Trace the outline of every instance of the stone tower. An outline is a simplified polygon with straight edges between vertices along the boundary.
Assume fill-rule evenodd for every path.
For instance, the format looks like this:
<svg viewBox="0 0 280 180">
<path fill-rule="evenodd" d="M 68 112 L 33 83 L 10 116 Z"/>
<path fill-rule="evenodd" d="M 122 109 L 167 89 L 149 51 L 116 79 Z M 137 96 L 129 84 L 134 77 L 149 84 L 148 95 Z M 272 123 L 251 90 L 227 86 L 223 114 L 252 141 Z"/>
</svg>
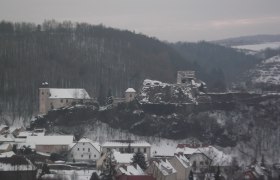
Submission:
<svg viewBox="0 0 280 180">
<path fill-rule="evenodd" d="M 136 96 L 136 91 L 132 88 L 128 88 L 125 92 L 125 102 L 130 102 L 134 100 Z"/>
<path fill-rule="evenodd" d="M 39 114 L 46 114 L 48 112 L 49 106 L 48 98 L 50 95 L 49 86 L 48 88 L 48 84 L 49 83 L 46 82 L 42 83 L 42 85 L 39 89 Z"/>
<path fill-rule="evenodd" d="M 195 71 L 178 71 L 177 74 L 177 84 L 186 84 L 191 83 L 191 81 L 195 79 Z"/>
</svg>

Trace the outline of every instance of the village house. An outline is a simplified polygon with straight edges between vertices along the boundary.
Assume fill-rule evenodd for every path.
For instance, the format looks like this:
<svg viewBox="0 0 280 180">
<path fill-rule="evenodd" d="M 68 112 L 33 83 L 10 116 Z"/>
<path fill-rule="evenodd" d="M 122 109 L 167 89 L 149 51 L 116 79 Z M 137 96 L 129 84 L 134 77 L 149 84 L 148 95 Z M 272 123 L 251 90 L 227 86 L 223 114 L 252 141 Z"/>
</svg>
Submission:
<svg viewBox="0 0 280 180">
<path fill-rule="evenodd" d="M 69 146 L 73 143 L 74 137 L 71 135 L 65 135 L 63 136 L 28 136 L 26 139 L 26 145 L 29 145 L 33 150 L 33 147 L 36 151 L 40 152 L 49 153 L 58 153 L 65 152 L 69 150 Z"/>
<path fill-rule="evenodd" d="M 91 100 L 90 96 L 89 95 L 85 89 L 78 89 L 58 88 L 48 88 L 47 85 L 46 85 L 41 88 L 39 88 L 39 113 L 41 114 L 45 114 L 50 110 L 73 105 L 75 103 L 81 103 L 90 102 Z"/>
<path fill-rule="evenodd" d="M 232 161 L 232 157 L 229 155 L 223 153 L 223 152 L 212 146 L 200 144 L 190 143 L 192 144 L 178 144 L 175 155 L 176 154 L 182 154 L 188 159 L 191 166 L 191 169 L 194 174 L 194 177 L 200 177 L 204 175 L 206 173 L 210 173 L 211 176 L 211 172 L 215 172 L 216 169 L 219 168 L 222 174 L 229 170 L 229 167 Z"/>
<path fill-rule="evenodd" d="M 149 180 L 155 180 L 155 178 L 150 175 L 148 175 L 139 167 L 140 166 L 136 164 L 133 164 L 129 165 L 121 165 L 116 168 L 116 180 Z"/>
<path fill-rule="evenodd" d="M 176 154 L 170 159 L 169 160 L 170 164 L 177 170 L 177 180 L 184 180 L 188 179 L 190 171 L 191 171 L 191 165 L 189 160 L 182 154 Z"/>
<path fill-rule="evenodd" d="M 177 172 L 176 170 L 167 159 L 157 159 L 153 161 L 152 162 L 146 171 L 147 174 L 151 175 L 158 180 L 177 180 Z"/>
<path fill-rule="evenodd" d="M 109 150 L 115 149 L 115 150 L 120 152 L 121 153 L 130 153 L 141 152 L 148 158 L 146 159 L 150 159 L 151 155 L 151 145 L 148 143 L 144 141 L 123 140 L 122 140 L 114 140 L 116 141 L 105 142 L 102 146 L 102 152 L 106 152 Z"/>
<path fill-rule="evenodd" d="M 68 154 L 68 159 L 69 161 L 82 162 L 80 161 L 85 162 L 96 163 L 96 162 L 100 157 L 100 147 L 99 143 L 93 141 L 87 138 L 82 138 L 76 143 L 75 143 L 69 151 Z"/>
</svg>

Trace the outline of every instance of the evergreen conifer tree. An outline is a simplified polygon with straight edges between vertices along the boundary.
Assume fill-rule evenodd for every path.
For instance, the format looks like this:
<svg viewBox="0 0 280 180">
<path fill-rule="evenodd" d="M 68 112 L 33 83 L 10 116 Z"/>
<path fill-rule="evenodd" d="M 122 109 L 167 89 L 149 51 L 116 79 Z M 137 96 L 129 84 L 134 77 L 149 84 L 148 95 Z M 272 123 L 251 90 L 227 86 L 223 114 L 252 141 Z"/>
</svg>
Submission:
<svg viewBox="0 0 280 180">
<path fill-rule="evenodd" d="M 132 161 L 134 162 L 132 163 L 138 164 L 140 167 L 141 168 L 144 170 L 148 169 L 147 168 L 147 163 L 146 163 L 144 154 L 141 152 L 136 152 L 133 157 Z"/>
<path fill-rule="evenodd" d="M 194 178 L 193 177 L 193 173 L 191 169 L 189 176 L 189 180 L 193 180 Z"/>
</svg>

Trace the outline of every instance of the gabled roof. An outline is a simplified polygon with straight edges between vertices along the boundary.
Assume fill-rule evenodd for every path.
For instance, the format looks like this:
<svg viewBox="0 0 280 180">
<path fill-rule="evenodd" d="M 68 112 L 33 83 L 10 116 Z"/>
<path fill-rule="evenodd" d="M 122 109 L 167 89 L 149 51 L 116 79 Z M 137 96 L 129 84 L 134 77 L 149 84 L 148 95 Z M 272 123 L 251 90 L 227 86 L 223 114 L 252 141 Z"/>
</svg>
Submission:
<svg viewBox="0 0 280 180">
<path fill-rule="evenodd" d="M 71 144 L 70 146 L 71 146 L 70 152 L 71 150 L 72 149 L 79 143 L 88 143 L 94 147 L 99 153 L 100 151 L 100 144 L 98 142 L 94 142 L 91 140 L 87 138 L 82 138 L 78 141 L 79 142 L 74 144 L 75 145 Z"/>
<path fill-rule="evenodd" d="M 175 158 L 178 159 L 179 162 L 186 168 L 190 167 L 190 163 L 188 159 L 183 155 L 178 154 L 180 155 L 175 155 Z"/>
<path fill-rule="evenodd" d="M 128 88 L 125 92 L 136 92 L 136 90 L 132 88 Z"/>
<path fill-rule="evenodd" d="M 169 161 L 165 159 L 159 159 L 161 160 L 153 161 L 153 162 L 157 168 L 161 171 L 164 176 L 165 176 L 176 173 L 177 172 L 175 168 L 171 165 Z"/>
<path fill-rule="evenodd" d="M 74 89 L 58 88 L 50 88 L 50 97 L 48 98 L 54 99 L 58 98 L 67 99 L 90 99 L 90 97 L 86 90 L 84 89 Z"/>
<path fill-rule="evenodd" d="M 69 145 L 73 142 L 74 136 L 72 135 L 66 135 L 62 136 L 28 136 L 26 140 L 26 143 L 32 143 L 36 145 Z"/>
<path fill-rule="evenodd" d="M 112 141 L 108 141 L 110 142 L 106 142 L 101 146 L 104 147 L 128 147 L 130 143 L 131 148 L 132 147 L 151 147 L 151 146 L 148 142 L 144 141 L 133 141 L 129 143 L 130 142 L 126 142 Z"/>
<path fill-rule="evenodd" d="M 9 143 L 4 143 L 0 144 L 0 150 L 4 151 L 3 150 L 5 151 L 6 150 L 12 145 Z"/>
<path fill-rule="evenodd" d="M 12 157 L 12 156 L 16 154 L 12 151 L 8 151 L 10 152 L 6 152 L 0 153 L 0 158 Z"/>
<path fill-rule="evenodd" d="M 120 172 L 126 175 L 146 175 L 142 169 L 140 168 L 138 164 L 134 165 L 123 165 L 120 167 L 119 168 Z"/>
<path fill-rule="evenodd" d="M 224 153 L 216 148 L 212 146 L 198 147 L 196 148 L 188 147 L 184 146 L 186 147 L 179 147 L 176 149 L 176 153 L 182 153 L 185 155 L 191 156 L 197 154 L 201 154 L 205 156 L 212 161 L 212 165 L 221 166 L 226 166 L 230 164 L 232 160 L 232 158 L 231 156 Z"/>
</svg>

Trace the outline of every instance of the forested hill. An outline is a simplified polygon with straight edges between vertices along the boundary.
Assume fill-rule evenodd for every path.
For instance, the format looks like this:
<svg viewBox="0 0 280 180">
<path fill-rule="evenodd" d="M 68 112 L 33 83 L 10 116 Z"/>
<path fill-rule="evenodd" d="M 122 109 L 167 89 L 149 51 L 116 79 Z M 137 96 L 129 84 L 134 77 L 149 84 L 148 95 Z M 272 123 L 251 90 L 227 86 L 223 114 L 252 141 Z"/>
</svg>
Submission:
<svg viewBox="0 0 280 180">
<path fill-rule="evenodd" d="M 32 114 L 37 111 L 38 99 L 38 89 L 43 81 L 47 81 L 51 87 L 66 88 L 85 88 L 92 97 L 105 97 L 111 88 L 113 96 L 122 96 L 125 89 L 129 87 L 134 87 L 137 91 L 145 79 L 152 79 L 159 80 L 163 82 L 176 82 L 176 74 L 178 70 L 188 70 L 193 69 L 197 70 L 199 78 L 207 82 L 210 89 L 217 90 L 224 89 L 228 71 L 233 76 L 239 73 L 239 68 L 244 69 L 254 64 L 256 59 L 237 52 L 231 49 L 208 43 L 188 43 L 171 45 L 141 34 L 136 34 L 132 32 L 108 28 L 101 25 L 92 25 L 84 23 L 79 23 L 65 22 L 61 23 L 51 20 L 43 23 L 39 25 L 30 23 L 22 23 L 0 22 L 0 116 L 1 118 L 9 112 L 13 115 L 12 120 L 15 116 L 24 117 Z M 229 70 L 233 64 L 235 69 Z"/>
<path fill-rule="evenodd" d="M 83 23 L 78 24 L 69 22 L 59 23 L 55 21 L 45 21 L 42 25 L 38 25 L 27 23 L 20 23 L 0 22 L 0 84 L 1 112 L 17 112 L 21 116 L 23 112 L 29 114 L 37 110 L 37 95 L 40 84 L 44 81 L 48 81 L 51 87 L 61 87 L 65 88 L 72 87 L 86 88 L 90 95 L 95 97 L 103 94 L 106 96 L 109 88 L 112 89 L 112 93 L 117 96 L 121 96 L 125 89 L 129 87 L 138 88 L 142 83 L 145 78 L 156 79 L 168 82 L 174 82 L 176 77 L 176 71 L 190 68 L 186 60 L 181 57 L 177 52 L 167 45 L 154 38 L 150 38 L 144 35 L 134 33 L 127 31 L 122 31 L 110 28 L 106 28 L 102 25 L 96 26 Z"/>
<path fill-rule="evenodd" d="M 193 67 L 197 72 L 198 77 L 203 80 L 208 84 L 208 88 L 213 91 L 214 90 L 218 91 L 225 88 L 230 85 L 230 82 L 236 81 L 240 74 L 251 68 L 256 64 L 260 62 L 260 59 L 250 55 L 246 55 L 231 48 L 225 47 L 202 41 L 203 42 L 193 43 L 187 42 L 183 43 L 181 42 L 170 45 L 179 52 L 181 56 L 188 60 L 192 63 Z"/>
</svg>

